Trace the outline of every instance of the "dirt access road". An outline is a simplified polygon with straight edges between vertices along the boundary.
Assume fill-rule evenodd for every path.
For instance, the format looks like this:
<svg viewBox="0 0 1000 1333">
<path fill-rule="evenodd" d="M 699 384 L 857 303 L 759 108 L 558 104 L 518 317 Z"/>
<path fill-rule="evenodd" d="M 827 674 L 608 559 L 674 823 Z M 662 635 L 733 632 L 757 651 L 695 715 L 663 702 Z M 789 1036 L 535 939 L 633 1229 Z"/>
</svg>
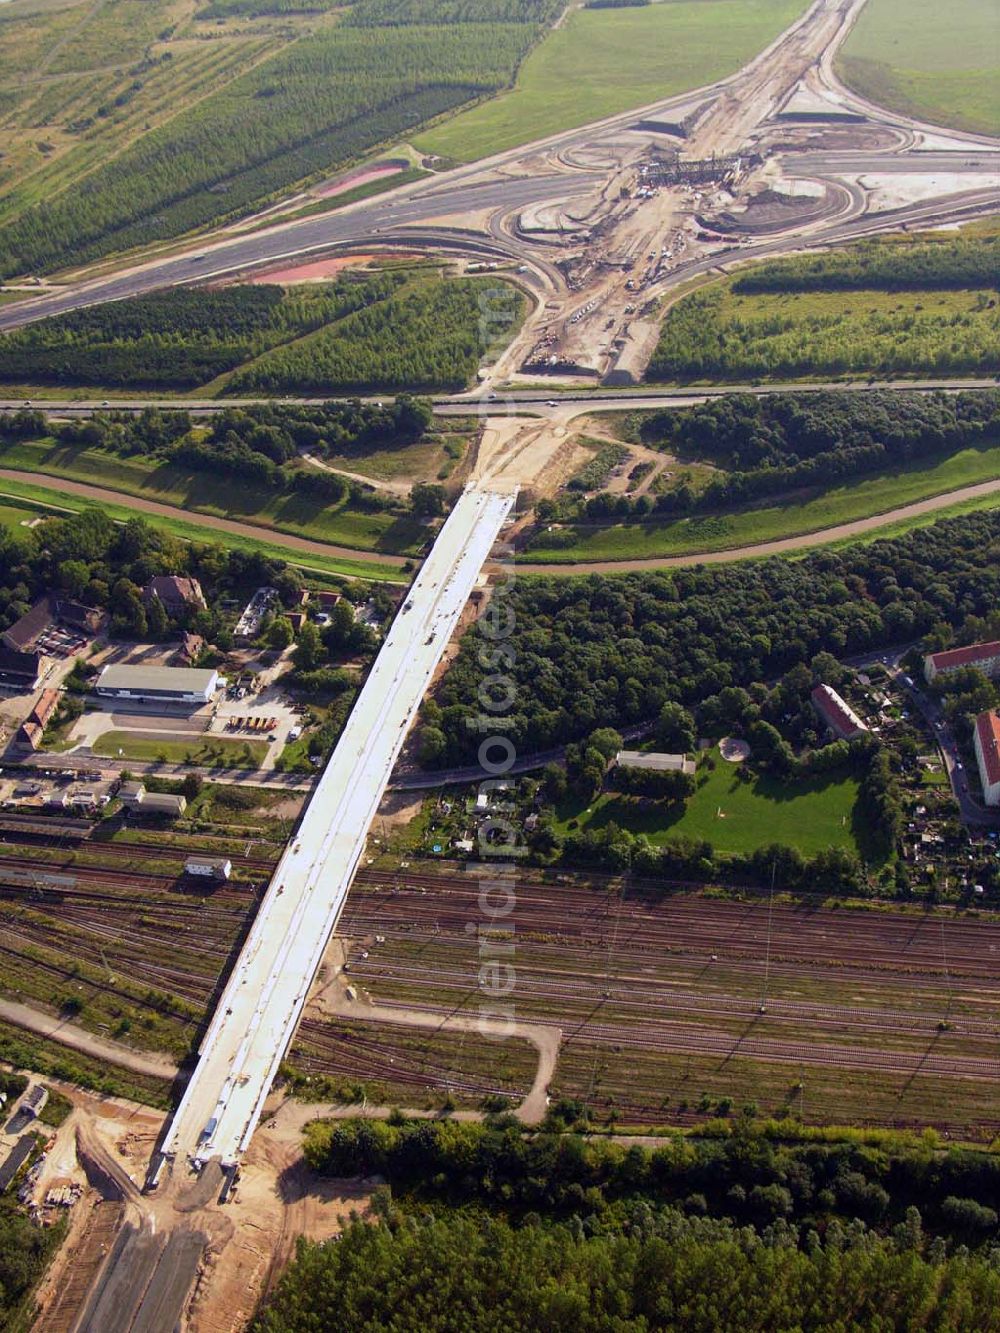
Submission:
<svg viewBox="0 0 1000 1333">
<path fill-rule="evenodd" d="M 137 1073 L 167 1079 L 176 1078 L 178 1066 L 165 1055 L 133 1050 L 121 1044 L 88 1032 L 55 1015 L 50 1015 L 15 1001 L 0 999 L 0 1019 L 50 1039 L 85 1054 Z"/>
</svg>

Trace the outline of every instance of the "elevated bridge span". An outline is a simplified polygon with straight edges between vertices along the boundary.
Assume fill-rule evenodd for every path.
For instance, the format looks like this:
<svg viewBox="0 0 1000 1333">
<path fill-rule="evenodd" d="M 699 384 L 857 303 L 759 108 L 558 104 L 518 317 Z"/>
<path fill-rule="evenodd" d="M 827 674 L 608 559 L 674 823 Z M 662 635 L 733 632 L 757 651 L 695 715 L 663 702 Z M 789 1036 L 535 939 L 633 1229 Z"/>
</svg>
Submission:
<svg viewBox="0 0 1000 1333">
<path fill-rule="evenodd" d="M 516 488 L 468 487 L 450 514 L 394 621 L 293 839 L 281 859 L 201 1045 L 199 1060 L 162 1143 L 163 1156 L 200 1164 L 217 1158 L 225 1169 L 236 1165 L 249 1144 L 274 1077 L 294 1033 L 313 980 L 339 916 L 374 817 L 406 735 L 467 600 L 514 501 Z"/>
</svg>

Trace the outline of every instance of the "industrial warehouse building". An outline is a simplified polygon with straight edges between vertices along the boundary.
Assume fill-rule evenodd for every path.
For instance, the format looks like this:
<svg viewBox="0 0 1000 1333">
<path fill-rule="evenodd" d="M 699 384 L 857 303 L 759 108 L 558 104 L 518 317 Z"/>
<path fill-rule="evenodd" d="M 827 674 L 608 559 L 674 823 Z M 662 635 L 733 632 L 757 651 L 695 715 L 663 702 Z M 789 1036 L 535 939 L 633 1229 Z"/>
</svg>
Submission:
<svg viewBox="0 0 1000 1333">
<path fill-rule="evenodd" d="M 1000 676 L 1000 641 L 983 642 L 928 655 L 924 662 L 924 671 L 927 682 L 931 683 L 938 676 L 966 667 L 974 667 L 987 676 L 993 678 Z"/>
<path fill-rule="evenodd" d="M 974 747 L 980 775 L 985 804 L 989 806 L 1000 806 L 1000 715 L 990 710 L 977 716 L 974 732 Z"/>
<path fill-rule="evenodd" d="M 152 666 L 130 666 L 112 665 L 104 668 L 95 686 L 98 696 L 136 703 L 201 706 L 209 702 L 219 687 L 219 676 L 216 670 L 211 669 Z"/>
<path fill-rule="evenodd" d="M 857 714 L 835 689 L 825 684 L 820 684 L 811 692 L 811 700 L 822 721 L 839 739 L 852 740 L 866 733 L 869 729 Z"/>
</svg>

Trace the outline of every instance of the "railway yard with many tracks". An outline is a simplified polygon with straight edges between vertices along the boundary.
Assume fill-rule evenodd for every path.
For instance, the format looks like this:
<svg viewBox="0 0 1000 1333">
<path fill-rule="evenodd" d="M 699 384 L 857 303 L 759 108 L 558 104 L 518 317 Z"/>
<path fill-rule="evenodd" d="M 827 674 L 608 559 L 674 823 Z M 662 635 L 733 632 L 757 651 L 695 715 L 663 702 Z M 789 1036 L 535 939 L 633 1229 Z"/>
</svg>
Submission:
<svg viewBox="0 0 1000 1333">
<path fill-rule="evenodd" d="M 493 934 L 514 944 L 517 1020 L 559 1029 L 559 1061 L 551 1094 L 586 1101 L 596 1116 L 639 1125 L 699 1119 L 725 1097 L 737 1107 L 754 1100 L 762 1114 L 804 1109 L 810 1120 L 902 1125 L 926 1122 L 965 1136 L 989 1139 L 1000 1130 L 999 922 L 988 914 L 834 906 L 747 893 L 726 899 L 597 876 L 524 873 L 509 928 Z M 0 958 L 20 995 L 57 1008 L 75 1000 L 80 1023 L 106 1033 L 118 1013 L 117 1040 L 156 1046 L 180 1059 L 196 1040 L 277 858 L 268 846 L 192 836 L 169 845 L 135 832 L 136 841 L 106 841 L 12 826 L 0 846 Z M 444 1027 L 443 1019 L 476 1014 L 480 944 L 468 928 L 478 920 L 479 876 L 457 864 L 426 871 L 361 868 L 291 1054 L 292 1067 L 336 1095 L 433 1107 L 445 1096 L 471 1107 L 498 1093 L 514 1107 L 533 1082 L 536 1054 L 523 1040 L 499 1044 Z M 233 855 L 233 879 L 208 890 L 182 874 L 186 851 L 224 849 Z M 416 1029 L 387 1021 L 387 1006 L 421 1014 L 428 1027 Z M 322 994 L 331 985 L 343 993 L 334 1013 L 323 1013 Z M 378 1019 L 365 1016 L 369 1000 L 379 1006 Z"/>
</svg>

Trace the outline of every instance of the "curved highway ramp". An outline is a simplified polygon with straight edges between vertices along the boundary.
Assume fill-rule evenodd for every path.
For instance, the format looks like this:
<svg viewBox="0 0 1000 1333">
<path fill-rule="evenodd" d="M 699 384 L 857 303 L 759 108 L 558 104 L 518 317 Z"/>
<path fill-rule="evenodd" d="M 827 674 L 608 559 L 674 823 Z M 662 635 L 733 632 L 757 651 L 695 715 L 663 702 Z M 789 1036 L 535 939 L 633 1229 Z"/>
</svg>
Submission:
<svg viewBox="0 0 1000 1333">
<path fill-rule="evenodd" d="M 515 491 L 469 487 L 448 518 L 391 627 L 325 771 L 309 803 L 296 836 L 283 855 L 201 1045 L 199 1061 L 160 1148 L 163 1156 L 199 1165 L 217 1158 L 225 1170 L 236 1166 L 249 1143 L 274 1076 L 292 1038 L 313 979 L 342 908 L 369 829 L 411 723 L 485 561 L 514 502 Z"/>
</svg>

